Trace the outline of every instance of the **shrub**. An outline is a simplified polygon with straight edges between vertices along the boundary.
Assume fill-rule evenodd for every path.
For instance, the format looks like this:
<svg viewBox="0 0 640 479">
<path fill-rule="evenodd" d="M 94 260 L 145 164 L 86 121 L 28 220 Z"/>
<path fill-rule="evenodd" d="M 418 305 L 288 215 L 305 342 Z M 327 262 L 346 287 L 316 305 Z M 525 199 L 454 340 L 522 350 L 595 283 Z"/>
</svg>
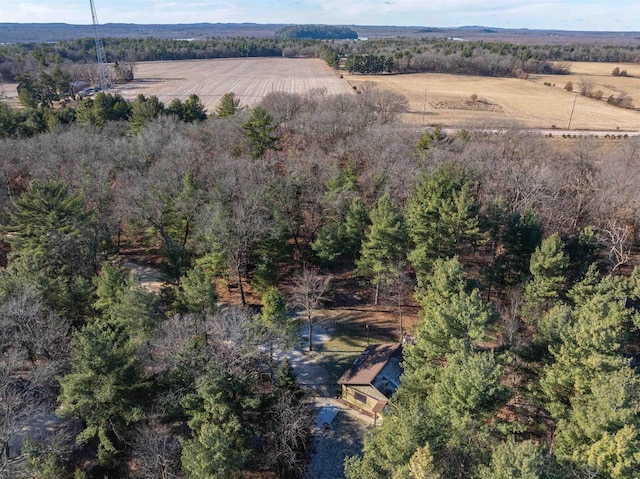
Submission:
<svg viewBox="0 0 640 479">
<path fill-rule="evenodd" d="M 634 109 L 633 100 L 628 94 L 624 92 L 620 92 L 617 97 L 610 95 L 607 100 L 607 103 L 623 108 L 630 109 Z"/>
<path fill-rule="evenodd" d="M 573 90 L 573 83 L 570 81 L 569 81 L 565 84 L 564 89 L 567 91 L 572 92 Z"/>
</svg>

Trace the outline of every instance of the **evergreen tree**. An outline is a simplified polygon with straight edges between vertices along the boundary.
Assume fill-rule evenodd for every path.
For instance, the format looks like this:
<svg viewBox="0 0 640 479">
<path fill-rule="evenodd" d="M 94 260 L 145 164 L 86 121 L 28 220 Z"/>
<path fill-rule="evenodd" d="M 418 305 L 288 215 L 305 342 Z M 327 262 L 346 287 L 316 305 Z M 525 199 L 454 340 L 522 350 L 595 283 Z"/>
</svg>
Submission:
<svg viewBox="0 0 640 479">
<path fill-rule="evenodd" d="M 131 105 L 131 109 L 130 124 L 128 132 L 129 136 L 134 136 L 141 132 L 144 127 L 152 120 L 165 113 L 166 111 L 163 103 L 159 100 L 157 96 L 153 95 L 149 97 L 139 94 Z"/>
<path fill-rule="evenodd" d="M 158 297 L 140 285 L 136 278 L 131 274 L 126 272 L 120 265 L 113 265 L 105 264 L 100 273 L 95 279 L 97 301 L 94 304 L 94 308 L 101 312 L 103 318 L 113 325 L 117 325 L 130 333 L 130 338 L 136 345 L 149 338 L 153 322 L 158 317 Z"/>
<path fill-rule="evenodd" d="M 495 286 L 499 289 L 512 285 L 520 284 L 529 274 L 529 267 L 531 255 L 542 240 L 542 227 L 536 214 L 531 209 L 527 209 L 522 215 L 516 212 L 511 212 L 503 199 L 494 202 L 487 207 L 482 218 L 482 229 L 487 233 L 491 256 L 491 266 L 485 270 L 484 275 L 489 283 L 489 287 Z"/>
<path fill-rule="evenodd" d="M 128 283 L 128 278 L 127 274 L 120 264 L 116 264 L 104 262 L 101 267 L 100 273 L 94 280 L 97 298 L 93 305 L 96 310 L 103 311 L 108 309 L 117 303 L 122 292 L 126 287 Z"/>
<path fill-rule="evenodd" d="M 176 292 L 176 304 L 182 311 L 193 313 L 201 313 L 215 310 L 218 297 L 215 285 L 210 274 L 204 269 L 196 265 L 186 273 L 182 278 Z"/>
<path fill-rule="evenodd" d="M 540 385 L 549 401 L 547 407 L 557 422 L 555 450 L 557 458 L 567 464 L 574 474 L 599 474 L 610 479 L 620 479 L 634 476 L 640 468 L 639 408 L 637 398 L 640 393 L 640 381 L 623 352 L 635 327 L 633 323 L 636 313 L 624 306 L 624 299 L 634 287 L 634 278 L 619 280 L 606 278 L 597 283 L 588 277 L 570 292 L 568 296 L 578 300 L 571 310 L 569 324 L 560 331 L 560 344 L 551 348 L 553 362 L 545 366 Z"/>
<path fill-rule="evenodd" d="M 223 95 L 218 104 L 216 108 L 216 115 L 221 118 L 224 118 L 232 116 L 239 110 L 240 100 L 236 98 L 234 92 L 228 92 Z"/>
<path fill-rule="evenodd" d="M 426 377 L 429 373 L 428 363 L 460 350 L 468 350 L 484 337 L 486 327 L 491 317 L 491 309 L 483 302 L 479 291 L 469 286 L 457 257 L 447 260 L 436 260 L 432 274 L 423 290 L 417 292 L 417 298 L 421 305 L 415 343 L 405 348 L 403 382 L 410 388 L 422 388 Z"/>
<path fill-rule="evenodd" d="M 370 213 L 371 224 L 362 243 L 360 258 L 356 263 L 359 275 L 372 277 L 372 283 L 376 286 L 375 303 L 378 304 L 379 289 L 394 268 L 404 257 L 406 245 L 406 232 L 404 220 L 399 210 L 389 195 L 385 194 L 378 201 Z"/>
<path fill-rule="evenodd" d="M 286 301 L 283 293 L 275 287 L 271 287 L 262 296 L 263 306 L 261 316 L 262 320 L 268 324 L 273 325 L 283 325 L 286 320 Z"/>
<path fill-rule="evenodd" d="M 533 278 L 524 291 L 527 299 L 532 305 L 539 305 L 558 297 L 563 283 L 564 283 L 566 270 L 569 263 L 569 258 L 564 252 L 564 244 L 559 235 L 556 233 L 543 240 L 540 246 L 536 248 L 531 257 L 530 270 Z"/>
<path fill-rule="evenodd" d="M 411 479 L 442 479 L 442 474 L 437 469 L 434 463 L 434 458 L 429 443 L 426 443 L 425 445 L 417 449 L 411 457 L 409 461 L 409 470 Z"/>
<path fill-rule="evenodd" d="M 165 113 L 176 115 L 181 121 L 188 123 L 192 123 L 206 120 L 207 117 L 204 106 L 199 97 L 195 94 L 191 94 L 184 102 L 177 98 L 171 101 Z"/>
<path fill-rule="evenodd" d="M 131 114 L 131 104 L 120 95 L 100 92 L 93 98 L 85 97 L 78 104 L 76 108 L 76 122 L 101 127 L 108 121 L 127 121 Z"/>
<path fill-rule="evenodd" d="M 479 474 L 479 479 L 550 479 L 557 477 L 553 471 L 553 467 L 545 456 L 540 446 L 531 441 L 516 442 L 511 438 L 505 442 L 498 445 L 493 452 L 490 465 L 482 467 Z"/>
<path fill-rule="evenodd" d="M 469 425 L 482 419 L 499 405 L 506 396 L 506 389 L 500 382 L 502 370 L 493 354 L 482 352 L 473 352 L 463 349 L 448 356 L 446 366 L 438 368 L 435 372 L 435 380 L 428 390 L 428 404 L 437 416 L 445 420 L 451 429 L 465 431 Z"/>
<path fill-rule="evenodd" d="M 328 263 L 331 263 L 341 256 L 349 255 L 353 257 L 360 251 L 361 246 L 369 220 L 363 203 L 360 197 L 356 197 L 351 202 L 344 218 L 340 218 L 329 222 L 322 227 L 316 239 L 311 245 L 317 256 L 322 260 Z"/>
<path fill-rule="evenodd" d="M 101 464 L 113 465 L 113 461 L 124 446 L 122 441 L 123 433 L 128 426 L 142 418 L 142 409 L 139 402 L 144 385 L 135 357 L 135 347 L 130 338 L 130 334 L 123 326 L 117 325 L 106 319 L 96 319 L 73 335 L 71 342 L 71 371 L 60 379 L 61 393 L 58 399 L 60 404 L 59 412 L 64 415 L 74 416 L 83 420 L 87 426 L 77 437 L 77 442 L 84 443 L 94 439 L 98 439 L 98 458 Z"/>
<path fill-rule="evenodd" d="M 242 124 L 242 128 L 249 153 L 256 159 L 262 157 L 269 149 L 278 150 L 277 146 L 278 138 L 275 134 L 275 126 L 273 123 L 273 117 L 266 110 L 261 107 L 257 107 L 252 110 L 251 116 L 246 122 Z"/>
<path fill-rule="evenodd" d="M 67 184 L 62 182 L 33 182 L 28 190 L 17 199 L 10 214 L 10 223 L 6 228 L 11 234 L 6 237 L 11 246 L 10 266 L 21 270 L 32 279 L 42 293 L 44 300 L 56 310 L 73 317 L 83 314 L 88 306 L 92 289 L 90 280 L 94 275 L 97 262 L 94 225 L 92 212 L 86 211 L 83 199 L 80 195 L 70 191 Z"/>
<path fill-rule="evenodd" d="M 419 285 L 429 273 L 434 259 L 453 257 L 458 247 L 470 245 L 477 241 L 479 234 L 476 201 L 471 189 L 470 179 L 461 169 L 451 166 L 445 166 L 430 174 L 422 174 L 408 202 L 406 215 L 408 232 L 414 246 L 409 253 L 409 259 L 416 270 Z"/>
<path fill-rule="evenodd" d="M 280 364 L 277 372 L 276 383 L 279 390 L 287 393 L 299 400 L 303 397 L 303 392 L 298 384 L 295 372 L 288 359 L 284 358 Z"/>
<path fill-rule="evenodd" d="M 196 395 L 186 400 L 187 410 L 191 418 L 188 423 L 194 437 L 183 441 L 182 460 L 183 469 L 189 478 L 198 479 L 227 479 L 240 469 L 250 455 L 248 431 L 241 421 L 242 407 L 242 400 L 233 398 L 247 392 L 233 389 L 238 381 L 231 378 L 223 378 L 219 373 L 213 372 L 206 379 L 202 379 L 198 387 Z"/>
</svg>

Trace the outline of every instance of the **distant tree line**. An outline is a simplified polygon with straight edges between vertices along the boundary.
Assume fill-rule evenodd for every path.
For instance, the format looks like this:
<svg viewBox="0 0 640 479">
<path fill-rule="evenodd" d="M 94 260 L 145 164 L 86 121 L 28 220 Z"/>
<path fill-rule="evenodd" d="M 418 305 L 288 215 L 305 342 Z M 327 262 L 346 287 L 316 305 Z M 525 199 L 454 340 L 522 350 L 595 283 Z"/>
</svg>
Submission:
<svg viewBox="0 0 640 479">
<path fill-rule="evenodd" d="M 293 25 L 282 28 L 275 32 L 275 38 L 300 39 L 331 40 L 334 39 L 358 39 L 358 33 L 348 27 L 343 26 L 323 25 Z"/>
<path fill-rule="evenodd" d="M 401 73 L 422 72 L 431 72 L 524 78 L 529 74 L 569 74 L 568 64 L 562 62 L 577 61 L 640 62 L 640 49 L 631 47 L 590 47 L 582 45 L 549 46 L 545 45 L 519 45 L 505 42 L 461 41 L 449 40 L 394 38 L 396 39 L 381 39 L 358 42 L 336 42 L 326 45 L 338 56 L 345 59 L 344 66 L 348 71 L 378 73 L 390 70 L 383 68 L 370 69 L 364 58 L 376 59 L 382 57 L 393 61 L 393 72 Z M 334 60 L 328 55 L 330 61 Z"/>
<path fill-rule="evenodd" d="M 104 42 L 107 61 L 121 63 L 143 61 L 251 57 L 316 56 L 322 44 L 318 41 L 282 38 L 275 39 L 243 38 L 220 38 L 204 40 L 176 40 L 148 38 L 144 39 L 120 38 L 105 38 Z M 88 64 L 95 63 L 95 39 L 82 39 L 61 41 L 51 44 L 24 44 L 0 45 L 0 79 L 7 81 L 15 81 L 20 74 L 32 71 L 34 64 L 61 64 L 64 68 L 74 64 Z"/>
<path fill-rule="evenodd" d="M 390 57 L 386 57 L 381 55 L 355 54 L 351 54 L 346 57 L 344 65 L 344 69 L 351 73 L 371 74 L 388 73 L 392 73 L 394 66 L 394 59 Z"/>
<path fill-rule="evenodd" d="M 299 56 L 324 58 L 331 67 L 338 67 L 340 58 L 348 58 L 351 65 L 358 64 L 353 72 L 434 72 L 491 76 L 523 77 L 530 73 L 547 74 L 567 74 L 568 68 L 562 61 L 640 62 L 640 48 L 615 46 L 556 45 L 520 45 L 512 43 L 475 41 L 466 42 L 444 39 L 421 39 L 399 38 L 370 40 L 364 41 L 303 39 L 286 36 L 275 38 L 214 38 L 205 40 L 133 39 L 105 38 L 107 61 L 122 63 L 122 74 L 127 76 L 126 63 L 141 61 L 248 57 Z M 13 82 L 22 74 L 34 74 L 41 66 L 59 65 L 75 79 L 81 65 L 95 64 L 95 41 L 91 38 L 56 42 L 52 44 L 17 44 L 0 46 L 0 79 Z M 292 26 L 293 31 L 315 27 L 321 32 L 330 27 L 318 26 Z M 373 59 L 382 58 L 384 66 L 381 70 Z"/>
<path fill-rule="evenodd" d="M 447 55 L 459 54 L 467 58 L 484 54 L 495 54 L 499 56 L 512 57 L 525 61 L 532 59 L 540 61 L 579 61 L 602 62 L 640 63 L 640 46 L 629 46 L 577 45 L 573 44 L 563 45 L 530 45 L 507 42 L 461 41 L 450 39 L 414 38 L 387 38 L 369 40 L 362 42 L 352 42 L 345 45 L 349 53 L 361 53 L 382 54 L 406 57 L 426 53 L 440 53 Z"/>
</svg>

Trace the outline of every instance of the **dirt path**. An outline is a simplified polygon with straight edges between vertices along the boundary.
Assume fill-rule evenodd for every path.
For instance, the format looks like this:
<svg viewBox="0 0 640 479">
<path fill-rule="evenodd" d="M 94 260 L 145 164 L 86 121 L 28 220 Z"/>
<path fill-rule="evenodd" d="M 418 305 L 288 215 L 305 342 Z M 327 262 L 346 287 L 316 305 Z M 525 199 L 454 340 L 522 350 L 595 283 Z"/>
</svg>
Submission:
<svg viewBox="0 0 640 479">
<path fill-rule="evenodd" d="M 164 283 L 158 269 L 151 266 L 143 265 L 127 260 L 122 263 L 123 267 L 133 273 L 139 281 L 142 286 L 155 293 L 159 293 Z"/>
</svg>

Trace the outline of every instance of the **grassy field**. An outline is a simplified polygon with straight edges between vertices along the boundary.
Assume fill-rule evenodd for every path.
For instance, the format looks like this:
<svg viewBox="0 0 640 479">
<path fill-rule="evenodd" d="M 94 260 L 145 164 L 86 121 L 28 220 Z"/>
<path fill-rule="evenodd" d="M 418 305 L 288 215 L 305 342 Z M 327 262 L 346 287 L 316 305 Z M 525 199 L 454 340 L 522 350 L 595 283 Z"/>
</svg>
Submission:
<svg viewBox="0 0 640 479">
<path fill-rule="evenodd" d="M 609 105 L 603 100 L 598 101 L 567 92 L 563 88 L 568 81 L 573 81 L 575 90 L 582 79 L 593 80 L 595 90 L 602 90 L 605 99 L 612 93 L 615 97 L 620 90 L 628 93 L 634 100 L 636 107 L 640 107 L 640 65 L 634 64 L 586 63 L 571 63 L 571 75 L 531 75 L 528 79 L 500 78 L 439 74 L 418 74 L 371 76 L 363 75 L 346 75 L 345 79 L 352 85 L 358 87 L 367 81 L 375 83 L 378 88 L 388 89 L 404 94 L 409 100 L 409 112 L 405 118 L 407 122 L 425 125 L 497 127 L 516 123 L 529 128 L 567 128 L 575 100 L 575 108 L 571 122 L 571 129 L 600 130 L 625 130 L 638 131 L 640 127 L 640 111 L 627 110 Z M 616 65 L 625 70 L 634 78 L 612 77 L 611 72 Z M 472 94 L 477 96 L 476 101 L 471 101 Z M 556 86 L 545 86 L 545 82 Z"/>
<path fill-rule="evenodd" d="M 157 95 L 166 105 L 174 98 L 186 99 L 192 92 L 198 95 L 209 112 L 213 112 L 221 97 L 228 92 L 233 92 L 243 105 L 253 107 L 269 92 L 304 93 L 317 88 L 326 89 L 328 94 L 353 93 L 349 85 L 321 60 L 314 59 L 264 58 L 227 59 L 149 62 L 140 62 L 135 65 L 135 82 L 119 86 L 120 93 L 127 99 L 134 99 L 138 94 Z"/>
</svg>

